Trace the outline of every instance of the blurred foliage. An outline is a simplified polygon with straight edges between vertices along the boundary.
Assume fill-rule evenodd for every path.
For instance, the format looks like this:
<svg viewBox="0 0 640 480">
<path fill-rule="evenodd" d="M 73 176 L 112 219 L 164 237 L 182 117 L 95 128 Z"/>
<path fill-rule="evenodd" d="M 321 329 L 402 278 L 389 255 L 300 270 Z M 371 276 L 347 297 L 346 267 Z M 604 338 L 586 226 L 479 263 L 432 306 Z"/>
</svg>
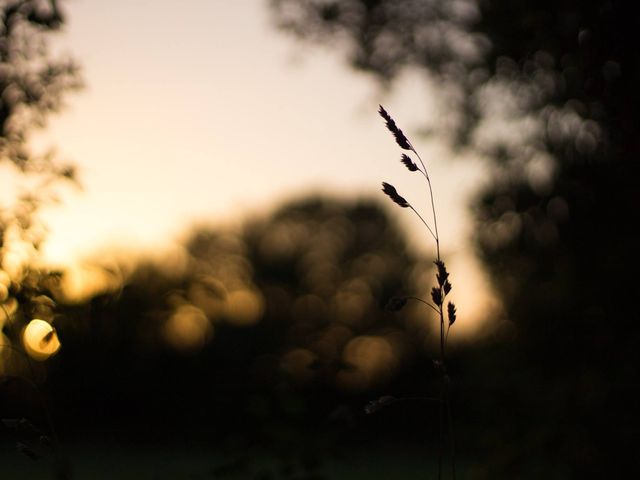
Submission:
<svg viewBox="0 0 640 480">
<path fill-rule="evenodd" d="M 61 109 L 65 94 L 81 86 L 78 68 L 71 59 L 53 59 L 48 47 L 48 37 L 62 27 L 63 19 L 57 0 L 1 0 L 0 5 L 0 165 L 3 184 L 0 201 L 0 413 L 3 427 L 1 433 L 13 439 L 19 452 L 34 460 L 49 456 L 55 478 L 68 478 L 65 464 L 59 454 L 55 428 L 49 415 L 46 400 L 40 388 L 45 370 L 44 365 L 33 362 L 45 360 L 58 351 L 60 344 L 54 324 L 59 314 L 53 293 L 59 289 L 60 274 L 37 268 L 38 252 L 47 228 L 38 220 L 37 211 L 42 205 L 56 200 L 56 186 L 62 180 L 76 181 L 73 166 L 60 162 L 52 149 L 43 153 L 34 151 L 28 142 L 33 131 L 45 125 L 48 115 Z M 23 430 L 26 424 L 30 427 L 26 435 Z"/>
<path fill-rule="evenodd" d="M 54 59 L 49 50 L 47 40 L 52 33 L 59 31 L 64 21 L 57 0 L 5 0 L 0 3 L 0 164 L 5 182 L 0 207 L 0 325 L 2 331 L 2 343 L 8 346 L 1 351 L 0 372 L 23 371 L 24 367 L 11 366 L 13 361 L 24 365 L 25 359 L 17 359 L 23 327 L 35 316 L 50 324 L 54 321 L 55 303 L 52 298 L 59 275 L 54 272 L 41 271 L 36 266 L 38 252 L 47 230 L 37 218 L 37 212 L 42 203 L 55 201 L 55 185 L 61 180 L 76 180 L 73 167 L 59 162 L 52 150 L 43 154 L 32 151 L 29 145 L 30 134 L 36 129 L 45 125 L 48 115 L 59 110 L 66 93 L 81 86 L 78 68 L 71 59 Z M 55 351 L 55 329 L 49 332 L 36 328 L 31 333 L 44 334 L 42 348 Z M 8 352 L 10 343 L 19 348 Z"/>
<path fill-rule="evenodd" d="M 88 434 L 172 442 L 182 438 L 213 443 L 229 454 L 230 462 L 254 469 L 256 464 L 244 457 L 255 450 L 283 462 L 285 470 L 301 464 L 315 465 L 328 457 L 345 455 L 344 444 L 354 445 L 370 434 L 371 424 L 384 429 L 389 436 L 380 438 L 380 444 L 393 445 L 394 431 L 410 442 L 424 434 L 419 428 L 409 434 L 402 428 L 430 414 L 409 407 L 410 414 L 382 415 L 378 420 L 363 422 L 366 401 L 389 391 L 416 396 L 431 384 L 429 349 L 437 352 L 436 321 L 421 304 L 406 318 L 384 310 L 386 299 L 399 294 L 414 294 L 419 279 L 432 274 L 432 265 L 410 255 L 399 228 L 377 204 L 368 200 L 344 201 L 325 198 L 310 198 L 287 203 L 265 218 L 248 219 L 240 230 L 196 228 L 186 241 L 184 255 L 166 258 L 164 263 L 144 262 L 111 275 L 122 280 L 121 286 L 84 302 L 66 305 L 56 327 L 65 346 L 50 364 L 48 375 L 54 413 L 67 439 Z"/>
<path fill-rule="evenodd" d="M 498 399 L 493 406 L 497 421 L 486 434 L 495 441 L 487 449 L 476 476 L 531 478 L 607 476 L 623 468 L 626 444 L 633 443 L 632 408 L 638 369 L 637 340 L 629 267 L 636 255 L 632 242 L 638 208 L 638 112 L 640 108 L 637 22 L 629 4 L 621 1 L 379 0 L 271 0 L 276 25 L 297 38 L 324 45 L 337 45 L 354 67 L 370 72 L 387 85 L 405 68 L 418 67 L 428 73 L 442 103 L 442 117 L 431 129 L 450 138 L 453 146 L 482 154 L 493 166 L 493 181 L 479 194 L 473 208 L 477 222 L 476 246 L 516 328 L 511 344 L 491 347 L 499 371 L 485 371 L 482 375 L 500 375 L 503 382 L 491 381 Z"/>
<path fill-rule="evenodd" d="M 400 320 L 383 308 L 386 300 L 400 293 L 414 293 L 417 278 L 432 267 L 409 254 L 398 228 L 376 204 L 368 201 L 344 202 L 322 198 L 311 198 L 282 206 L 268 218 L 248 220 L 241 231 L 196 229 L 186 243 L 186 260 L 166 264 L 141 263 L 125 276 L 120 289 L 94 297 L 85 303 L 67 306 L 58 327 L 68 346 L 60 354 L 60 375 L 70 389 L 86 387 L 93 380 L 73 381 L 74 372 L 91 377 L 108 388 L 158 392 L 159 388 L 175 389 L 175 384 L 208 378 L 202 389 L 221 389 L 265 385 L 272 389 L 284 382 L 301 389 L 339 391 L 348 396 L 384 387 L 401 367 L 424 355 L 432 334 L 425 310 L 416 310 L 411 318 Z M 156 363 L 167 357 L 178 361 L 173 370 L 183 378 L 167 380 L 167 370 Z M 106 398 L 120 395 L 103 391 Z"/>
</svg>

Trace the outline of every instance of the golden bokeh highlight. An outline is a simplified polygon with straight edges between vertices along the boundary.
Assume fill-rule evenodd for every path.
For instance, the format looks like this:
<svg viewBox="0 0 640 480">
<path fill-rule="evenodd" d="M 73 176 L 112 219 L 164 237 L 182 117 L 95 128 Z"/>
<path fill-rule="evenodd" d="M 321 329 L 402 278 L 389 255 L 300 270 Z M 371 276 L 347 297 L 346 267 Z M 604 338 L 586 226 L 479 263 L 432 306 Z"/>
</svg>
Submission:
<svg viewBox="0 0 640 480">
<path fill-rule="evenodd" d="M 11 283 L 11 279 L 8 273 L 0 268 L 0 284 L 9 287 Z"/>
<path fill-rule="evenodd" d="M 237 326 L 251 326 L 256 324 L 261 318 L 264 311 L 264 307 L 265 303 L 262 295 L 259 291 L 251 289 L 242 289 L 230 292 L 227 296 L 225 304 L 225 317 L 228 322 Z"/>
<path fill-rule="evenodd" d="M 93 297 L 103 294 L 116 291 L 122 287 L 123 281 L 122 272 L 89 263 L 75 263 L 65 267 L 65 271 L 59 283 L 53 289 L 57 300 L 69 304 L 79 304 L 84 302 Z"/>
<path fill-rule="evenodd" d="M 189 304 L 178 306 L 176 310 L 169 318 L 163 327 L 163 335 L 165 339 L 170 345 L 179 350 L 189 351 L 198 350 L 202 348 L 213 336 L 213 326 L 204 312 L 199 308 Z"/>
<path fill-rule="evenodd" d="M 27 354 L 32 358 L 38 361 L 44 361 L 56 353 L 60 349 L 61 345 L 56 332 L 52 325 L 41 319 L 32 319 L 24 329 L 22 336 L 23 345 Z"/>
<path fill-rule="evenodd" d="M 337 382 L 339 386 L 348 390 L 359 391 L 368 389 L 385 380 L 397 366 L 398 358 L 391 341 L 383 337 L 366 335 L 356 337 L 350 340 L 344 349 L 343 358 L 348 367 L 338 372 Z"/>
<path fill-rule="evenodd" d="M 190 302 L 205 312 L 209 318 L 218 318 L 224 311 L 227 292 L 225 285 L 213 276 L 202 276 L 196 281 L 189 285 L 187 292 L 187 297 Z"/>
<path fill-rule="evenodd" d="M 346 324 L 353 325 L 365 324 L 368 317 L 367 313 L 373 307 L 374 303 L 370 288 L 367 282 L 358 277 L 349 281 L 340 287 L 332 300 L 332 312 L 335 318 Z"/>
</svg>

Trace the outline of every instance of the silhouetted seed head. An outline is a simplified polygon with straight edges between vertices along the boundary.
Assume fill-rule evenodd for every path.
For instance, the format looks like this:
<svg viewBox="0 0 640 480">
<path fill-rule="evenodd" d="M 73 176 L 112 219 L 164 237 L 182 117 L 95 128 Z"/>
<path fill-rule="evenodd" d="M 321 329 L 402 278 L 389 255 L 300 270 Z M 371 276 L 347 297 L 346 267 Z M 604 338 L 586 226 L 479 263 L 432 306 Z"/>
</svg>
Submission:
<svg viewBox="0 0 640 480">
<path fill-rule="evenodd" d="M 382 183 L 383 188 L 382 191 L 392 199 L 395 203 L 404 208 L 409 207 L 409 203 L 401 196 L 397 192 L 395 188 L 391 185 L 385 182 Z"/>
<path fill-rule="evenodd" d="M 407 150 L 411 150 L 411 146 L 408 140 L 401 130 L 397 126 L 395 122 L 391 117 L 381 105 L 379 105 L 379 113 L 386 122 L 386 127 L 394 136 L 398 145 L 403 149 Z"/>
<path fill-rule="evenodd" d="M 436 275 L 438 283 L 441 287 L 445 284 L 448 278 L 449 274 L 446 269 L 446 267 L 443 261 L 442 260 L 438 260 L 434 262 L 437 267 L 437 271 L 438 270 Z"/>
<path fill-rule="evenodd" d="M 402 154 L 401 161 L 407 168 L 409 170 L 413 172 L 418 170 L 417 166 L 408 155 L 404 154 Z"/>
<path fill-rule="evenodd" d="M 448 295 L 452 288 L 452 284 L 447 280 L 446 280 L 443 286 L 444 294 L 447 295 Z"/>
<path fill-rule="evenodd" d="M 365 413 L 372 414 L 384 407 L 393 403 L 397 400 L 395 397 L 389 396 L 383 396 L 378 399 L 370 402 L 364 407 Z"/>
<path fill-rule="evenodd" d="M 454 322 L 455 324 L 456 318 L 456 308 L 454 304 L 450 302 L 449 302 L 447 306 L 447 310 L 449 322 L 449 326 L 453 325 Z"/>
<path fill-rule="evenodd" d="M 407 298 L 403 297 L 394 297 L 390 299 L 386 305 L 385 309 L 388 311 L 392 312 L 396 312 L 400 310 L 405 306 L 407 302 Z"/>
<path fill-rule="evenodd" d="M 440 306 L 442 305 L 442 301 L 443 301 L 442 297 L 442 293 L 440 289 L 436 287 L 432 287 L 431 296 L 433 301 L 435 305 Z"/>
</svg>

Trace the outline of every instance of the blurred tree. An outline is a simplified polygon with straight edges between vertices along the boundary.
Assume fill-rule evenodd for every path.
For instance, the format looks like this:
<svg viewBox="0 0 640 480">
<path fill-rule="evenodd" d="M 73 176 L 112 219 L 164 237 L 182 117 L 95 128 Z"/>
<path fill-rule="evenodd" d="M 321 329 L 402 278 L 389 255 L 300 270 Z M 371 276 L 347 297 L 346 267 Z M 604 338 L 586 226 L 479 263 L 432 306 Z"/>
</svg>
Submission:
<svg viewBox="0 0 640 480">
<path fill-rule="evenodd" d="M 19 335 L 25 321 L 35 314 L 49 322 L 53 319 L 52 309 L 54 304 L 51 298 L 41 295 L 48 292 L 47 284 L 55 281 L 57 276 L 35 270 L 33 262 L 46 232 L 35 214 L 42 203 L 55 199 L 52 185 L 60 179 L 75 180 L 74 168 L 58 161 L 53 151 L 38 154 L 29 147 L 29 136 L 34 130 L 45 125 L 48 114 L 58 110 L 66 93 L 81 86 L 78 67 L 71 59 L 53 59 L 47 44 L 47 36 L 61 29 L 63 18 L 57 0 L 1 0 L 0 5 L 0 160 L 4 182 L 0 208 L 0 300 L 1 304 L 0 321 L 3 342 Z M 0 370 L 4 369 L 6 362 L 1 361 Z"/>
<path fill-rule="evenodd" d="M 66 346 L 57 358 L 61 367 L 52 372 L 52 381 L 66 428 L 87 428 L 87 422 L 104 421 L 106 425 L 158 432 L 189 430 L 190 435 L 208 434 L 214 427 L 221 441 L 227 435 L 270 435 L 282 421 L 309 427 L 310 422 L 326 421 L 327 414 L 342 402 L 352 403 L 360 414 L 368 396 L 387 392 L 394 381 L 393 392 L 415 394 L 421 389 L 398 378 L 400 372 L 430 364 L 423 350 L 432 335 L 422 312 L 402 321 L 384 310 L 380 302 L 400 293 L 414 294 L 415 280 L 432 266 L 418 261 L 409 254 L 399 228 L 377 204 L 370 201 L 343 201 L 324 198 L 310 198 L 287 203 L 267 217 L 248 220 L 241 231 L 206 228 L 195 229 L 185 244 L 187 255 L 180 268 L 141 262 L 128 276 L 120 292 L 94 298 L 87 304 L 68 307 L 59 327 L 65 332 Z M 93 419 L 95 410 L 104 412 L 103 419 Z"/>
<path fill-rule="evenodd" d="M 52 185 L 61 179 L 76 180 L 73 167 L 59 162 L 53 152 L 38 153 L 29 148 L 29 136 L 34 129 L 44 126 L 47 116 L 61 107 L 64 94 L 81 86 L 77 66 L 70 60 L 53 60 L 47 47 L 46 36 L 60 29 L 63 21 L 57 0 L 0 0 L 0 164 L 3 181 L 0 202 L 0 374 L 2 378 L 0 393 L 0 408 L 4 426 L 11 425 L 11 417 L 21 417 L 20 424 L 30 424 L 34 433 L 28 438 L 21 436 L 19 428 L 6 428 L 17 441 L 18 449 L 33 459 L 52 454 L 55 478 L 68 478 L 66 464 L 60 455 L 55 431 L 44 396 L 38 386 L 40 378 L 34 378 L 38 370 L 31 359 L 43 360 L 58 351 L 60 344 L 53 322 L 56 316 L 56 304 L 50 291 L 59 279 L 59 274 L 41 270 L 33 265 L 46 231 L 35 215 L 42 204 L 55 199 Z M 23 180 L 26 186 L 18 185 Z"/>
<path fill-rule="evenodd" d="M 637 17 L 626 2 L 605 0 L 568 1 L 430 0 L 271 0 L 276 25 L 300 39 L 339 45 L 353 66 L 371 72 L 387 85 L 407 66 L 427 70 L 442 101 L 444 119 L 432 129 L 449 136 L 454 146 L 483 154 L 493 165 L 493 182 L 479 194 L 473 209 L 478 223 L 476 245 L 516 327 L 517 337 L 510 354 L 511 371 L 501 387 L 513 405 L 501 410 L 502 430 L 490 476 L 501 473 L 522 478 L 585 476 L 600 473 L 606 476 L 622 468 L 624 445 L 634 436 L 630 412 L 638 369 L 636 311 L 633 307 L 629 265 L 635 259 L 634 234 L 640 197 L 637 190 L 639 145 L 637 113 L 640 109 Z"/>
</svg>

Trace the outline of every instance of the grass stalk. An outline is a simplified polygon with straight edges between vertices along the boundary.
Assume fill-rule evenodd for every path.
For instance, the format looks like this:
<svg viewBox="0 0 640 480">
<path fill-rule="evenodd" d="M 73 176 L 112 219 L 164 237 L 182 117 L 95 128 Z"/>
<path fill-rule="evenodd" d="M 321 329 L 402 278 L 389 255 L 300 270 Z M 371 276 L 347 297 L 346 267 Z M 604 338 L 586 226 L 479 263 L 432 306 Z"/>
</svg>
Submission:
<svg viewBox="0 0 640 480">
<path fill-rule="evenodd" d="M 439 427 L 438 480 L 442 479 L 445 437 L 445 429 L 449 440 L 452 479 L 456 479 L 455 458 L 455 442 L 453 428 L 453 417 L 450 396 L 450 379 L 446 370 L 446 346 L 450 328 L 456 320 L 456 308 L 452 302 L 448 302 L 447 307 L 448 324 L 445 331 L 445 299 L 453 287 L 448 279 L 449 275 L 441 258 L 437 216 L 431 179 L 425 163 L 416 149 L 384 108 L 380 106 L 379 113 L 386 123 L 386 127 L 394 136 L 397 144 L 403 149 L 415 154 L 422 168 L 417 165 L 408 155 L 403 154 L 401 160 L 410 172 L 418 171 L 425 177 L 429 193 L 429 200 L 433 222 L 433 229 L 417 210 L 388 183 L 383 182 L 383 192 L 389 196 L 393 202 L 402 207 L 411 209 L 425 226 L 435 241 L 436 249 L 437 287 L 432 287 L 431 294 L 433 303 L 411 296 L 396 300 L 393 304 L 393 310 L 399 310 L 410 299 L 418 300 L 436 312 L 439 320 L 439 360 L 434 363 L 440 377 L 439 408 Z"/>
</svg>

